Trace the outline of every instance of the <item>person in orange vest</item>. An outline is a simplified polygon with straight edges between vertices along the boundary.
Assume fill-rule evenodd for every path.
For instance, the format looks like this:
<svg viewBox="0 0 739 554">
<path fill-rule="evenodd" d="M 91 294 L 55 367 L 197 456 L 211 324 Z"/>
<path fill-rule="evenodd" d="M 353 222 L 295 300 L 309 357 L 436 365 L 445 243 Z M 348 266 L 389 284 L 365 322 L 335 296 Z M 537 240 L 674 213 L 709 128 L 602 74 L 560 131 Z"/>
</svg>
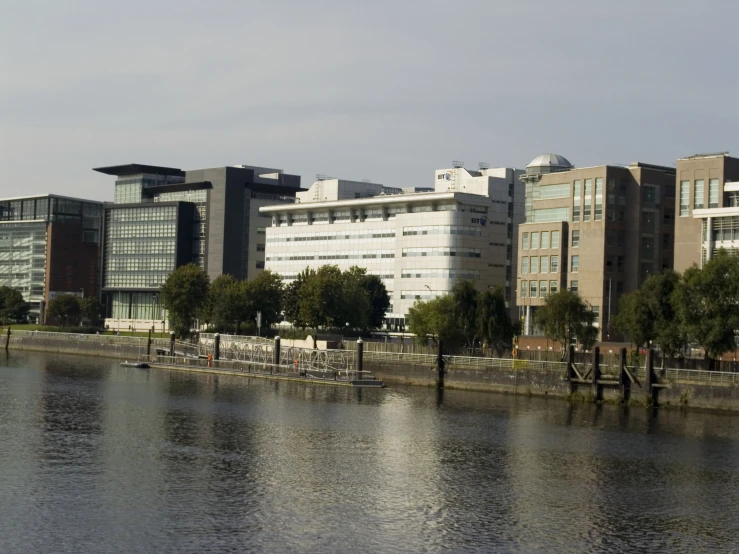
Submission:
<svg viewBox="0 0 739 554">
<path fill-rule="evenodd" d="M 208 367 L 211 367 L 211 364 L 213 357 L 212 353 L 208 353 L 207 357 L 208 361 Z"/>
</svg>

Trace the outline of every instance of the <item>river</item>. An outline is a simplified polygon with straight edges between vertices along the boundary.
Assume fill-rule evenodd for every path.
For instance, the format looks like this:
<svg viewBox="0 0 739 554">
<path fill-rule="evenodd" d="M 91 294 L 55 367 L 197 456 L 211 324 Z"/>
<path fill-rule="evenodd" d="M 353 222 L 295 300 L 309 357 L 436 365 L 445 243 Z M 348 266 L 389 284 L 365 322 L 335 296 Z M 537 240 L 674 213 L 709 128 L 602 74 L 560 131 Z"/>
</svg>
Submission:
<svg viewBox="0 0 739 554">
<path fill-rule="evenodd" d="M 120 367 L 119 361 L 22 352 L 0 353 L 0 553 L 151 552 L 661 552 L 731 552 L 739 540 L 739 416 L 571 404 L 564 401 L 423 388 L 356 389 Z"/>
</svg>

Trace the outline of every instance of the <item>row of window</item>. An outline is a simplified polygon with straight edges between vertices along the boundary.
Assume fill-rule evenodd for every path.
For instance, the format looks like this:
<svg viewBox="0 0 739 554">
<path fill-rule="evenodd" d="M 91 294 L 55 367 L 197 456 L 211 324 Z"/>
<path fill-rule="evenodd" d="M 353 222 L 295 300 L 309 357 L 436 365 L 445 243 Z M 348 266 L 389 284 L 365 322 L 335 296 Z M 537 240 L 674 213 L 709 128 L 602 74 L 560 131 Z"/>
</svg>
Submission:
<svg viewBox="0 0 739 554">
<path fill-rule="evenodd" d="M 522 234 L 522 250 L 537 249 L 555 249 L 560 247 L 560 231 L 543 231 L 530 233 L 526 232 Z"/>
<path fill-rule="evenodd" d="M 480 270 L 460 269 L 451 268 L 449 269 L 418 269 L 414 270 L 406 269 L 402 270 L 401 278 L 444 278 L 471 279 L 480 279 Z"/>
<path fill-rule="evenodd" d="M 476 236 L 481 236 L 482 232 L 481 228 L 477 226 L 451 225 L 441 225 L 439 226 L 429 226 L 407 227 L 403 227 L 403 236 L 436 235 L 453 235 Z"/>
<path fill-rule="evenodd" d="M 559 271 L 559 255 L 554 255 L 552 256 L 543 256 L 539 257 L 533 256 L 529 258 L 526 256 L 521 258 L 521 273 L 526 274 L 530 273 L 534 274 L 539 273 L 546 273 L 550 272 L 555 273 Z"/>
<path fill-rule="evenodd" d="M 366 240 L 395 238 L 395 230 L 377 230 L 375 231 L 368 231 L 352 232 L 348 231 L 334 232 L 310 233 L 297 234 L 293 233 L 287 234 L 273 234 L 267 238 L 266 243 L 303 242 L 343 240 Z"/>
<path fill-rule="evenodd" d="M 449 247 L 431 247 L 429 248 L 404 248 L 402 251 L 402 257 L 411 257 L 422 256 L 420 257 L 433 256 L 464 257 L 481 258 L 481 253 L 480 249 L 473 248 Z"/>
<path fill-rule="evenodd" d="M 175 206 L 159 206 L 155 208 L 138 208 L 116 209 L 111 209 L 108 213 L 107 219 L 111 222 L 155 221 L 169 220 L 173 222 L 176 218 L 177 211 Z"/>
<path fill-rule="evenodd" d="M 299 261 L 322 260 L 339 260 L 362 259 L 374 259 L 395 258 L 395 250 L 389 250 L 387 251 L 375 251 L 353 252 L 354 253 L 344 252 L 308 253 L 285 255 L 267 256 L 266 261 L 274 262 L 285 261 Z"/>
<path fill-rule="evenodd" d="M 554 280 L 548 281 L 543 280 L 537 281 L 531 281 L 521 280 L 521 286 L 520 297 L 523 298 L 538 298 L 536 297 L 544 298 L 549 294 L 547 293 L 553 294 L 558 291 L 558 281 Z"/>
<path fill-rule="evenodd" d="M 694 190 L 693 205 L 693 209 L 714 208 L 719 208 L 719 179 L 713 178 L 708 180 L 708 202 L 706 203 L 705 179 L 696 179 L 693 183 L 693 192 Z M 688 216 L 690 209 L 690 193 L 691 181 L 687 180 L 680 180 L 680 216 Z"/>
<path fill-rule="evenodd" d="M 109 238 L 126 238 L 175 237 L 176 233 L 176 225 L 168 223 L 151 223 L 147 224 L 127 225 L 112 225 L 107 228 L 106 233 Z"/>
</svg>

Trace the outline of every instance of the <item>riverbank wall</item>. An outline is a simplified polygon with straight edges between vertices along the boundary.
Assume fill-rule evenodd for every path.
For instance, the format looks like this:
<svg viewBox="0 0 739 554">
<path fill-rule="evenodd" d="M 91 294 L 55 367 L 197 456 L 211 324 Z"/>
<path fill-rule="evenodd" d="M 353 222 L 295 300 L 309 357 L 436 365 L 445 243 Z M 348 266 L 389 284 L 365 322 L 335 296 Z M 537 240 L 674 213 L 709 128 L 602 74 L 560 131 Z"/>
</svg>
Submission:
<svg viewBox="0 0 739 554">
<path fill-rule="evenodd" d="M 567 363 L 559 362 L 463 357 L 449 357 L 444 379 L 444 388 L 476 391 L 558 398 L 576 401 L 596 401 L 597 395 L 596 388 L 583 382 L 574 385 L 567 377 Z M 107 335 L 89 335 L 24 331 L 12 331 L 10 335 L 0 335 L 0 346 L 11 350 L 28 350 L 64 354 L 98 356 L 128 360 L 142 359 L 150 351 L 170 347 L 167 339 L 153 339 L 150 347 L 146 337 L 122 337 Z M 739 373 L 713 372 L 695 370 L 669 369 L 661 373 L 659 390 L 656 397 L 657 405 L 670 408 L 722 410 L 739 413 Z M 363 357 L 363 369 L 370 372 L 388 385 L 407 385 L 433 387 L 439 385 L 435 357 L 430 355 L 371 352 L 365 351 Z M 632 404 L 651 405 L 650 396 L 642 386 L 645 376 L 639 369 L 631 368 L 640 385 L 632 384 L 629 397 L 625 400 L 623 388 L 604 388 L 600 391 L 602 402 L 613 403 L 626 401 Z M 580 370 L 585 374 L 588 367 L 581 366 Z"/>
</svg>

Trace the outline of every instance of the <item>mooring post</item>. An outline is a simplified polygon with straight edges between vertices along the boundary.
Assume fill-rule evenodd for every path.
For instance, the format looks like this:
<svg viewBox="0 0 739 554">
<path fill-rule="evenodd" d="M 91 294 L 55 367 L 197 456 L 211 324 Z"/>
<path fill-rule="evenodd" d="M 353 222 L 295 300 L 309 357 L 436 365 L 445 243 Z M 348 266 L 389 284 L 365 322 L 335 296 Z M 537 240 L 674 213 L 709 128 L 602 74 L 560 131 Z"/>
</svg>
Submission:
<svg viewBox="0 0 739 554">
<path fill-rule="evenodd" d="M 445 363 L 443 357 L 443 344 L 441 338 L 438 342 L 437 368 L 438 377 L 437 384 L 438 388 L 444 388 L 445 380 Z"/>
<path fill-rule="evenodd" d="M 627 373 L 627 350 L 625 347 L 620 349 L 619 374 L 619 378 L 621 389 L 621 395 L 624 402 L 628 402 L 630 397 L 631 387 L 631 381 Z"/>
<path fill-rule="evenodd" d="M 573 345 L 570 345 L 567 352 L 567 362 L 566 377 L 569 383 L 569 392 L 572 393 L 576 390 L 576 386 L 574 380 L 575 375 L 574 370 L 575 350 Z"/>
<path fill-rule="evenodd" d="M 645 375 L 645 386 L 647 398 L 651 401 L 654 401 L 653 390 L 654 373 L 653 370 L 653 351 L 650 347 L 646 352 Z"/>
<path fill-rule="evenodd" d="M 274 340 L 273 359 L 273 368 L 279 368 L 280 363 L 281 359 L 280 360 L 281 352 L 281 339 L 279 336 L 275 336 Z"/>
<path fill-rule="evenodd" d="M 170 331 L 170 357 L 174 358 L 175 352 L 175 333 L 174 331 Z"/>
<path fill-rule="evenodd" d="M 213 357 L 215 361 L 220 359 L 220 340 L 221 338 L 219 333 L 214 334 L 214 353 Z"/>
<path fill-rule="evenodd" d="M 362 379 L 363 363 L 363 357 L 364 345 L 363 340 L 359 337 L 356 344 L 356 369 L 358 373 L 358 379 Z"/>
<path fill-rule="evenodd" d="M 150 328 L 148 332 L 147 349 L 147 356 L 148 358 L 151 354 L 152 335 L 152 331 Z"/>
<path fill-rule="evenodd" d="M 5 350 L 7 351 L 9 350 L 9 346 L 11 333 L 11 327 L 8 327 L 7 330 L 6 339 Z"/>
<path fill-rule="evenodd" d="M 593 393 L 595 397 L 596 401 L 602 400 L 602 393 L 603 389 L 599 382 L 601 377 L 600 366 L 600 350 L 598 346 L 593 347 L 592 370 L 592 381 Z"/>
</svg>

